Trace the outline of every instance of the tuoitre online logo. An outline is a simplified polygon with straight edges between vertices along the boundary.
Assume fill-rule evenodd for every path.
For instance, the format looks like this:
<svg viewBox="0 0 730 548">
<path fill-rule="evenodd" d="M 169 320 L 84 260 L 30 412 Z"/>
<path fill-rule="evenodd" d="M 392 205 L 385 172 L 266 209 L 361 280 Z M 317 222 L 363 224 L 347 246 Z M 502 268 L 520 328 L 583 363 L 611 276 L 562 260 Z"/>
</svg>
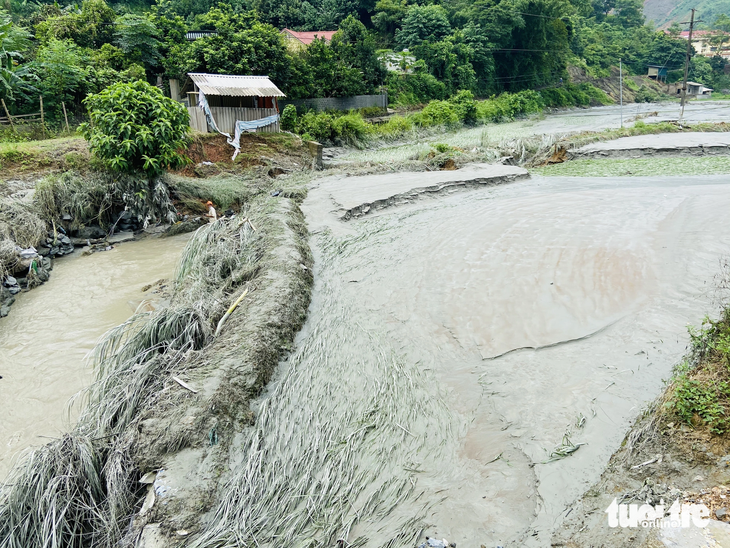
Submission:
<svg viewBox="0 0 730 548">
<path fill-rule="evenodd" d="M 640 505 L 636 504 L 619 504 L 615 498 L 606 511 L 609 527 L 634 528 L 685 528 L 693 526 L 703 528 L 709 523 L 710 509 L 705 504 L 681 504 L 677 498 L 669 509 L 667 518 L 663 499 L 659 505 L 654 506 L 647 504 Z"/>
</svg>

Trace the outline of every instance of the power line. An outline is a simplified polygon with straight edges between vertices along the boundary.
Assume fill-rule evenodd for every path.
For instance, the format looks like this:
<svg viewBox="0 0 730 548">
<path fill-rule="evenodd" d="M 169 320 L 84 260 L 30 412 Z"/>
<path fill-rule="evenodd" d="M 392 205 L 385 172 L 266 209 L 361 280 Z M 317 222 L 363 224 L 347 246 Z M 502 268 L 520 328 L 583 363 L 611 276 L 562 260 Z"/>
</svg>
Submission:
<svg viewBox="0 0 730 548">
<path fill-rule="evenodd" d="M 534 52 L 557 53 L 569 53 L 569 50 L 548 50 L 534 49 L 512 48 L 495 48 L 488 51 L 512 52 Z"/>
</svg>

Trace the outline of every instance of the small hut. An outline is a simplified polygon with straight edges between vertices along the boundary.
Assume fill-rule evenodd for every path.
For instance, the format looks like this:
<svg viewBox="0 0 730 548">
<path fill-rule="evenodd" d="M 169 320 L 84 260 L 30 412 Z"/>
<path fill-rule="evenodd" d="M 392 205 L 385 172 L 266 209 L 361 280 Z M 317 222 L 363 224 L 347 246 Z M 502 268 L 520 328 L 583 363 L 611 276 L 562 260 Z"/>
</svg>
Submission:
<svg viewBox="0 0 730 548">
<path fill-rule="evenodd" d="M 237 124 L 246 130 L 273 133 L 280 131 L 278 119 L 279 110 L 277 98 L 286 96 L 265 76 L 218 75 L 199 73 L 188 73 L 193 85 L 193 91 L 188 93 L 190 122 L 192 128 L 205 133 L 209 131 L 210 122 L 207 118 L 205 109 L 208 109 L 215 125 L 219 131 L 233 135 L 236 131 Z M 216 127 L 210 127 L 214 132 Z"/>
</svg>

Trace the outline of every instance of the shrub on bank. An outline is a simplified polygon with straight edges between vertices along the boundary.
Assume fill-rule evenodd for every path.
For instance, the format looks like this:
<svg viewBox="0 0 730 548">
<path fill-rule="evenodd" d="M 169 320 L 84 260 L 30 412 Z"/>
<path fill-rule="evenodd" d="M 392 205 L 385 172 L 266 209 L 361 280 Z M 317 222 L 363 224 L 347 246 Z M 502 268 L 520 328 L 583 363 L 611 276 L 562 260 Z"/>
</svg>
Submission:
<svg viewBox="0 0 730 548">
<path fill-rule="evenodd" d="M 414 124 L 423 127 L 429 127 L 439 125 L 454 125 L 460 121 L 458 113 L 456 109 L 450 102 L 446 101 L 435 100 L 428 103 L 422 111 L 411 116 Z"/>
<path fill-rule="evenodd" d="M 365 120 L 361 111 L 339 112 L 319 112 L 309 111 L 297 117 L 295 107 L 287 106 L 282 116 L 282 128 L 294 127 L 293 131 L 306 138 L 326 143 L 357 145 L 371 137 L 393 139 L 410 131 L 415 127 L 426 128 L 440 126 L 473 125 L 479 122 L 499 122 L 513 119 L 517 117 L 540 112 L 546 107 L 586 106 L 592 104 L 608 104 L 612 102 L 605 93 L 589 84 L 567 85 L 540 91 L 528 90 L 515 93 L 507 93 L 482 101 L 476 101 L 471 91 L 463 90 L 447 100 L 432 100 L 419 112 L 406 116 L 393 116 L 385 124 L 375 125 Z"/>
</svg>

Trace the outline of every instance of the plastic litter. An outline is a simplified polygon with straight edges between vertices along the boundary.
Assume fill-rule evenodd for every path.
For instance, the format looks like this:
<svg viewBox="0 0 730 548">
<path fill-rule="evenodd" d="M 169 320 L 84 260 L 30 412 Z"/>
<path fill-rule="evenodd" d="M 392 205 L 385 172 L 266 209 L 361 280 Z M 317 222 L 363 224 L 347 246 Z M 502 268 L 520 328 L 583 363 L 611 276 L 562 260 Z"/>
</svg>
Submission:
<svg viewBox="0 0 730 548">
<path fill-rule="evenodd" d="M 456 543 L 450 543 L 445 539 L 440 540 L 426 537 L 426 542 L 420 544 L 418 548 L 456 548 Z"/>
<path fill-rule="evenodd" d="M 26 258 L 33 258 L 37 256 L 38 256 L 37 250 L 33 247 L 32 246 L 26 249 L 22 249 L 19 253 L 20 257 L 25 259 Z"/>
</svg>

